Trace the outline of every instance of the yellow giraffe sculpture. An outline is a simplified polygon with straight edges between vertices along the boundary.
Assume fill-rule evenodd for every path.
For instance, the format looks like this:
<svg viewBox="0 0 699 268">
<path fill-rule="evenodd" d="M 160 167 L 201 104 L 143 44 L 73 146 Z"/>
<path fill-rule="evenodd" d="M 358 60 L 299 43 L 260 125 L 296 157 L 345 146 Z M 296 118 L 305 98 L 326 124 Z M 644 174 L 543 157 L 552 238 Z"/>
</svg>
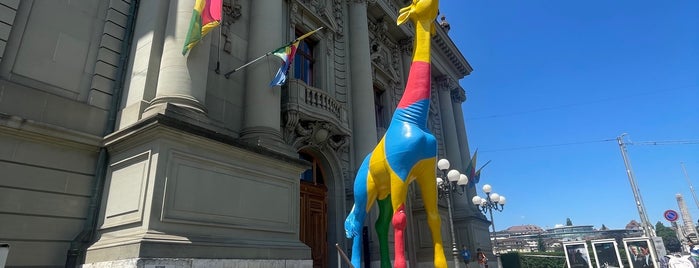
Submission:
<svg viewBox="0 0 699 268">
<path fill-rule="evenodd" d="M 436 166 L 437 141 L 427 127 L 431 86 L 430 63 L 430 50 L 431 36 L 434 31 L 435 21 L 438 11 L 438 0 L 413 0 L 411 5 L 401 9 L 397 20 L 398 26 L 411 19 L 416 29 L 413 58 L 405 91 L 396 109 L 386 133 L 375 148 L 364 160 L 355 179 L 354 190 L 355 203 L 345 222 L 346 236 L 353 239 L 352 256 L 352 266 L 361 267 L 362 251 L 362 228 L 366 214 L 373 206 L 376 201 L 379 206 L 379 218 L 375 225 L 379 239 L 382 268 L 391 267 L 388 246 L 388 238 L 389 222 L 394 226 L 394 267 L 406 268 L 404 233 L 407 221 L 404 205 L 409 184 L 416 180 L 420 188 L 434 247 L 434 267 L 447 268 L 441 234 L 441 222 L 437 207 Z"/>
</svg>

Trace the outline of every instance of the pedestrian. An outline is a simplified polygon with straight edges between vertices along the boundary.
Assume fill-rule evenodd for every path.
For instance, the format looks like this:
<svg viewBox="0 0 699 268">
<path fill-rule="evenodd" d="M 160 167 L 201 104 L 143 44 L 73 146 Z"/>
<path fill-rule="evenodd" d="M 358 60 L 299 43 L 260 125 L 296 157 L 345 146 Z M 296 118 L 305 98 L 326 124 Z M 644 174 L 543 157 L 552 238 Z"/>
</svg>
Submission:
<svg viewBox="0 0 699 268">
<path fill-rule="evenodd" d="M 480 248 L 477 248 L 477 260 L 480 268 L 486 268 L 488 267 L 487 262 L 488 260 L 485 254 L 485 253 L 482 252 Z"/>
<path fill-rule="evenodd" d="M 471 258 L 471 254 L 466 245 L 462 245 L 461 255 L 463 259 L 466 266 L 467 268 Z"/>
</svg>

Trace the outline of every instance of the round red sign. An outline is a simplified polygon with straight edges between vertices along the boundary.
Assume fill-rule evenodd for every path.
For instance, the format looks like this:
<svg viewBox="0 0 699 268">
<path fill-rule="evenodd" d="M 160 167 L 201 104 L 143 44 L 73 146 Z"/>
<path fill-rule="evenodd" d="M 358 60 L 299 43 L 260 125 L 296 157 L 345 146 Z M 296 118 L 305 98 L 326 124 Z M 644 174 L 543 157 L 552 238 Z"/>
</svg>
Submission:
<svg viewBox="0 0 699 268">
<path fill-rule="evenodd" d="M 665 219 L 671 222 L 677 221 L 679 217 L 678 213 L 676 211 L 672 210 L 666 210 L 664 213 L 664 215 Z"/>
</svg>

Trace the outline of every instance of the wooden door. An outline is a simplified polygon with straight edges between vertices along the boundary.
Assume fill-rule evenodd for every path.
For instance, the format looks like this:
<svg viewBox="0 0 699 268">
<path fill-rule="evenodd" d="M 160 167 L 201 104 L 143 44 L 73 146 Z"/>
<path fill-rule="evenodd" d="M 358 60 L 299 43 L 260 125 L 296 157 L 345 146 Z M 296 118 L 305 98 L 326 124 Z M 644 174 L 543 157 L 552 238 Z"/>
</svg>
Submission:
<svg viewBox="0 0 699 268">
<path fill-rule="evenodd" d="M 300 240 L 312 249 L 313 268 L 323 268 L 328 267 L 327 253 L 327 188 L 323 185 L 314 185 L 310 183 L 301 182 L 301 188 L 300 203 L 301 211 L 300 224 L 301 228 L 300 233 Z"/>
</svg>

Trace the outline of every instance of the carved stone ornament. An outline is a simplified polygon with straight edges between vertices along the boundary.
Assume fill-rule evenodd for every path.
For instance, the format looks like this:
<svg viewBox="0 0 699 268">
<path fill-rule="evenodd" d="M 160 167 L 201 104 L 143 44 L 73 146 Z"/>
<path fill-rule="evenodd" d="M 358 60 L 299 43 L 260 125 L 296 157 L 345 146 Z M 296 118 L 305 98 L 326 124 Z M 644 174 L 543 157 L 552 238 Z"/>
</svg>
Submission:
<svg viewBox="0 0 699 268">
<path fill-rule="evenodd" d="M 232 44 L 230 36 L 231 26 L 234 23 L 241 17 L 242 13 L 241 14 L 242 7 L 239 3 L 239 0 L 224 0 L 222 10 L 223 16 L 221 28 L 221 33 L 225 38 L 225 42 L 223 48 L 226 53 L 231 54 L 232 50 Z"/>
<path fill-rule="evenodd" d="M 343 35 L 344 26 L 343 17 L 343 0 L 334 0 L 334 6 L 333 13 L 337 27 L 337 29 L 336 33 L 338 37 L 342 37 Z"/>
<path fill-rule="evenodd" d="M 313 8 L 313 12 L 317 14 L 321 14 L 325 12 L 326 8 L 326 4 L 325 0 L 317 1 L 319 0 L 311 0 L 310 3 L 311 7 Z"/>
<path fill-rule="evenodd" d="M 401 82 L 401 75 L 399 45 L 390 39 L 388 30 L 390 18 L 385 17 L 375 20 L 377 21 L 368 20 L 368 25 L 370 33 L 370 58 L 373 64 L 373 70 L 374 82 L 382 85 L 386 88 L 390 87 L 390 84 Z"/>
<path fill-rule="evenodd" d="M 285 138 L 286 142 L 296 148 L 307 146 L 311 146 L 319 148 L 329 148 L 337 152 L 349 144 L 349 135 L 344 134 L 339 132 L 337 128 L 332 124 L 328 122 L 313 120 L 298 120 L 296 112 L 290 111 L 287 115 L 287 120 Z"/>
<path fill-rule="evenodd" d="M 439 105 L 436 105 L 440 103 L 439 102 L 438 94 L 434 89 L 430 94 L 430 100 L 431 102 L 429 112 L 430 110 L 430 115 L 433 116 L 438 117 L 439 115 Z M 436 87 L 434 80 L 431 85 L 433 89 L 434 88 Z"/>
<path fill-rule="evenodd" d="M 408 37 L 410 38 L 405 38 L 398 41 L 399 43 L 398 47 L 399 47 L 400 52 L 405 54 L 412 55 L 413 49 L 413 43 L 414 41 L 412 37 Z"/>
<path fill-rule="evenodd" d="M 439 105 L 439 99 L 438 94 L 436 90 L 432 90 L 430 97 L 430 106 L 428 122 L 428 128 L 432 131 L 434 136 L 437 138 L 438 147 L 438 155 L 445 155 L 445 147 L 443 142 L 444 138 L 443 139 L 442 120 Z M 432 87 L 434 88 L 437 86 L 435 81 L 432 81 Z"/>
<path fill-rule="evenodd" d="M 342 0 L 294 0 L 290 1 L 291 6 L 291 16 L 292 26 L 296 24 L 303 24 L 306 26 L 313 28 L 323 26 L 326 30 L 323 32 L 332 32 L 338 36 L 342 36 L 343 24 L 343 9 Z"/>
</svg>

